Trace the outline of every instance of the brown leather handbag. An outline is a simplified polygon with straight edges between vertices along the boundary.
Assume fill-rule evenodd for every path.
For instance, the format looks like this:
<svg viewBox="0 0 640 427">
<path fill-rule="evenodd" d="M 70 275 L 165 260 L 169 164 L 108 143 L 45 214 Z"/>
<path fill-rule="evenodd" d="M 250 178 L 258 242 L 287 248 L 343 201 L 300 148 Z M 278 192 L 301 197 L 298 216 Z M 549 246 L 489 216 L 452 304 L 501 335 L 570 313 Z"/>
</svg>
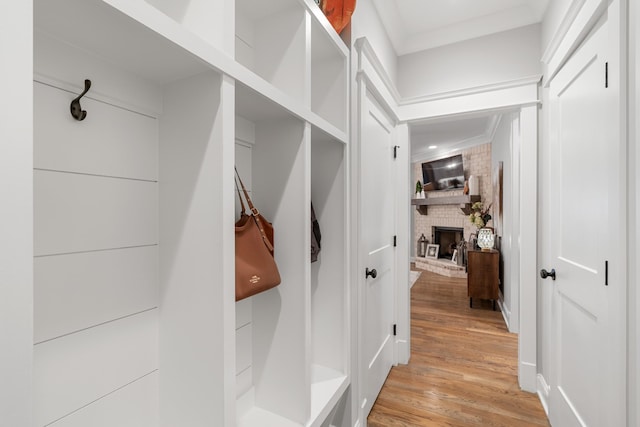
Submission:
<svg viewBox="0 0 640 427">
<path fill-rule="evenodd" d="M 240 183 L 251 214 L 247 214 L 240 190 L 237 189 L 241 207 L 241 217 L 235 224 L 235 256 L 236 288 L 236 301 L 246 298 L 275 287 L 280 284 L 281 280 L 277 265 L 273 256 L 274 252 L 273 239 L 273 225 L 265 219 L 254 206 L 242 181 L 236 169 L 237 179 Z"/>
</svg>

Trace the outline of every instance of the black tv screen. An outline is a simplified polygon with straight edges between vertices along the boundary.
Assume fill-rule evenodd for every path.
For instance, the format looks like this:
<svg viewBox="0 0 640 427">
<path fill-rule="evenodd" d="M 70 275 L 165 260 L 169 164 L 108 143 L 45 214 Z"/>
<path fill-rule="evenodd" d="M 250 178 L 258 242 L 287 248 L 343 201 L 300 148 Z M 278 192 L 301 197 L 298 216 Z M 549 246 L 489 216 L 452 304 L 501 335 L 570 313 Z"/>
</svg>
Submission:
<svg viewBox="0 0 640 427">
<path fill-rule="evenodd" d="M 464 178 L 463 159 L 461 154 L 446 158 L 422 163 L 423 181 L 423 186 L 426 191 L 459 189 L 464 187 Z"/>
</svg>

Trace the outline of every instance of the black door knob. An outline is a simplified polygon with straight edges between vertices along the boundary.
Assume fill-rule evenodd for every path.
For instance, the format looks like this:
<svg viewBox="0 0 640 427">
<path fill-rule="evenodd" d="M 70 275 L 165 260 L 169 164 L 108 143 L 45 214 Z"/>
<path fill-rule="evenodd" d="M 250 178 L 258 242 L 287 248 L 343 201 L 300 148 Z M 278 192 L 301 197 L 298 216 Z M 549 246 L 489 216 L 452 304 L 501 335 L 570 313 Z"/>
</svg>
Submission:
<svg viewBox="0 0 640 427">
<path fill-rule="evenodd" d="M 551 277 L 553 279 L 551 280 L 556 280 L 556 274 L 555 269 L 551 269 L 551 271 L 548 271 L 544 269 L 543 268 L 540 272 L 540 274 L 541 278 L 546 279 L 547 277 Z"/>
<path fill-rule="evenodd" d="M 376 269 L 369 270 L 369 268 L 366 268 L 366 274 L 365 278 L 367 278 L 370 276 L 375 279 L 377 277 L 377 273 Z"/>
</svg>

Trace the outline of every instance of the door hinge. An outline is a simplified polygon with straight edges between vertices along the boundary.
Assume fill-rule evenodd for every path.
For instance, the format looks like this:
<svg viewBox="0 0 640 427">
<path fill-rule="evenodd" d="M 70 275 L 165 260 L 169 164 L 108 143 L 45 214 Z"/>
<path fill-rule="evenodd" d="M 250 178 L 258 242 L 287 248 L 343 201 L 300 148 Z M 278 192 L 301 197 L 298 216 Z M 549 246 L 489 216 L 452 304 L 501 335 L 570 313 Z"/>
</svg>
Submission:
<svg viewBox="0 0 640 427">
<path fill-rule="evenodd" d="M 608 261 L 607 259 L 605 262 L 605 286 L 608 286 L 608 274 L 609 270 Z"/>
<path fill-rule="evenodd" d="M 397 334 L 397 326 L 395 323 L 393 326 L 393 335 L 396 336 Z"/>
<path fill-rule="evenodd" d="M 400 146 L 396 146 L 398 145 L 394 146 L 393 151 L 393 158 L 396 159 L 397 157 L 397 151 L 399 147 L 400 149 Z"/>
<path fill-rule="evenodd" d="M 397 237 L 395 234 L 393 237 L 393 247 L 397 247 Z"/>
<path fill-rule="evenodd" d="M 606 62 L 605 65 L 605 88 L 608 88 L 608 62 Z"/>
</svg>

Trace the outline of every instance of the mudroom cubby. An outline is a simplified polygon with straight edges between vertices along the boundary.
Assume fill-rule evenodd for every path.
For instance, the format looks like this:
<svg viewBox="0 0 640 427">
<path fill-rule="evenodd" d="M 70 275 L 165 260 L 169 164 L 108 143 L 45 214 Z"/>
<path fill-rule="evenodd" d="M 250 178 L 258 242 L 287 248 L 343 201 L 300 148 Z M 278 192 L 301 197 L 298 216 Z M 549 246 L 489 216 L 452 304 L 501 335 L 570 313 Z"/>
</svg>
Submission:
<svg viewBox="0 0 640 427">
<path fill-rule="evenodd" d="M 239 302 L 236 306 L 237 409 L 239 426 L 299 426 L 344 425 L 330 420 L 344 417 L 344 411 L 334 411 L 348 386 L 347 348 L 348 334 L 344 324 L 349 320 L 346 278 L 345 144 L 273 105 L 261 105 L 259 97 L 252 100 L 246 90 L 239 89 L 237 97 L 236 136 L 236 165 L 257 207 L 274 224 L 276 256 L 283 282 L 274 289 Z M 310 263 L 310 204 L 311 200 L 322 230 L 322 249 L 317 262 Z"/>
<path fill-rule="evenodd" d="M 347 252 L 346 241 L 346 145 L 313 127 L 311 134 L 311 199 L 321 232 L 321 249 L 316 262 L 311 263 L 311 352 L 312 374 L 312 418 L 321 420 L 327 418 L 328 411 L 334 408 L 348 385 L 347 351 L 349 339 L 348 330 L 344 326 L 348 319 L 348 295 L 346 281 Z"/>
<path fill-rule="evenodd" d="M 306 29 L 308 25 L 307 14 L 302 4 L 297 0 L 278 0 L 266 2 L 258 0 L 236 0 L 236 22 L 235 59 L 240 63 L 289 96 L 302 104 L 306 98 L 305 91 L 308 73 Z"/>
<path fill-rule="evenodd" d="M 304 202 L 308 199 L 306 187 L 307 182 L 308 140 L 306 133 L 306 123 L 265 99 L 238 85 L 236 101 L 236 127 L 244 142 L 250 144 L 250 165 L 239 165 L 239 172 L 251 179 L 251 198 L 262 214 L 273 223 L 275 255 L 282 281 L 278 287 L 237 304 L 239 313 L 243 306 L 249 306 L 249 314 L 238 318 L 243 328 L 238 330 L 238 358 L 245 361 L 242 365 L 250 363 L 251 377 L 244 393 L 238 396 L 237 412 L 238 426 L 304 425 L 309 415 L 309 375 L 306 363 L 308 349 L 306 345 L 308 311 L 305 307 L 309 261 L 305 257 L 305 246 L 309 241 L 307 207 Z M 250 332 L 242 325 L 251 318 Z M 244 383 L 249 372 L 239 372 Z"/>
<path fill-rule="evenodd" d="M 348 52 L 312 1 L 281 0 L 262 7 L 263 2 L 241 0 L 224 2 L 143 0 L 35 0 L 34 5 L 34 425 L 62 427 L 109 426 L 163 427 L 306 426 L 348 425 L 349 354 L 350 324 L 347 276 L 347 72 Z M 275 256 L 283 279 L 278 288 L 236 303 L 234 299 L 234 222 L 238 211 L 233 168 L 236 164 L 255 204 L 275 226 Z M 322 251 L 317 263 L 310 263 L 311 200 L 322 227 Z M 79 101 L 87 116 L 80 121 L 70 115 L 70 104 L 83 90 L 87 78 L 92 85 Z M 251 49 L 238 48 L 238 37 L 250 28 Z M 332 74 L 312 84 L 314 67 Z"/>
<path fill-rule="evenodd" d="M 331 28 L 324 27 L 322 21 L 313 20 L 311 27 L 311 66 L 310 70 L 311 86 L 311 110 L 342 132 L 347 132 L 347 100 L 348 68 L 347 63 L 348 51 L 344 43 Z"/>
</svg>

